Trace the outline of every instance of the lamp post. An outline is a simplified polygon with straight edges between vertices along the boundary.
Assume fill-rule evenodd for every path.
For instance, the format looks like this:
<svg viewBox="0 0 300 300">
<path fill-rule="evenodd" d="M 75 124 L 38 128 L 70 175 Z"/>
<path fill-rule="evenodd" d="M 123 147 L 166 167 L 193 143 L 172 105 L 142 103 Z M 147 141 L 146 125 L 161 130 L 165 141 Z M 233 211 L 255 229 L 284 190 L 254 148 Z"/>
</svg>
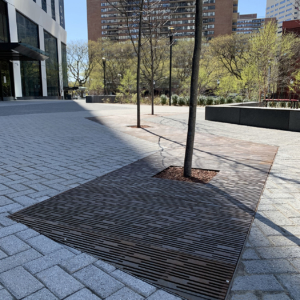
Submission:
<svg viewBox="0 0 300 300">
<path fill-rule="evenodd" d="M 169 34 L 170 38 L 170 64 L 169 81 L 169 106 L 171 106 L 172 94 L 172 53 L 173 37 L 173 32 L 174 28 L 173 27 L 169 27 L 170 35 Z"/>
<path fill-rule="evenodd" d="M 104 95 L 106 95 L 106 61 L 105 57 L 102 58 L 104 73 Z"/>
</svg>

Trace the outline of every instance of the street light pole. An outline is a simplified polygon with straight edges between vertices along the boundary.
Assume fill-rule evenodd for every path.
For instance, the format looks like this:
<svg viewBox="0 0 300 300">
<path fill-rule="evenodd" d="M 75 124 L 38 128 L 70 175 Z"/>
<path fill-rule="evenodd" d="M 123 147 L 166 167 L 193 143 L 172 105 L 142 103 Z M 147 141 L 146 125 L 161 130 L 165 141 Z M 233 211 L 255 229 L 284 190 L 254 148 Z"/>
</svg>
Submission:
<svg viewBox="0 0 300 300">
<path fill-rule="evenodd" d="M 171 106 L 172 94 L 172 53 L 173 37 L 173 29 L 174 29 L 173 27 L 169 27 L 170 33 L 170 63 L 169 80 L 169 106 Z"/>
<path fill-rule="evenodd" d="M 104 95 L 106 95 L 106 61 L 105 57 L 102 58 L 104 73 Z"/>
</svg>

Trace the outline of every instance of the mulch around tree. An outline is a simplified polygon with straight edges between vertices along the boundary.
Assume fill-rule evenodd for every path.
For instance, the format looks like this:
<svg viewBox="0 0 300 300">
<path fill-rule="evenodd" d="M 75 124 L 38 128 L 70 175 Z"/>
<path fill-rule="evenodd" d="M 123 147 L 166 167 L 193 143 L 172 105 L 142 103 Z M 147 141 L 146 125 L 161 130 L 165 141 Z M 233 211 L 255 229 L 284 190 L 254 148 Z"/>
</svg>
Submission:
<svg viewBox="0 0 300 300">
<path fill-rule="evenodd" d="M 207 170 L 199 169 L 192 169 L 192 176 L 190 177 L 184 177 L 184 169 L 183 167 L 179 167 L 171 166 L 154 176 L 155 178 L 159 178 L 173 180 L 188 182 L 207 184 L 208 183 L 218 174 L 218 171 Z"/>
</svg>

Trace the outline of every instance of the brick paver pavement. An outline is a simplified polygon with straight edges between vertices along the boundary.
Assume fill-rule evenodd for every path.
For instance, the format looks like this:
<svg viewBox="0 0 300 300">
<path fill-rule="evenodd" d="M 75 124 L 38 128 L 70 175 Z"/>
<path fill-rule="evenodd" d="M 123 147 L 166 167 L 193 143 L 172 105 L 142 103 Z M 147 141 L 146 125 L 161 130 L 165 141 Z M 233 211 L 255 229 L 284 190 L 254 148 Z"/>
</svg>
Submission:
<svg viewBox="0 0 300 300">
<path fill-rule="evenodd" d="M 145 297 L 113 276 L 114 268 L 66 246 L 56 245 L 50 240 L 45 240 L 36 232 L 10 220 L 6 216 L 34 203 L 38 202 L 123 166 L 158 150 L 161 145 L 153 138 L 153 143 L 123 134 L 116 130 L 99 125 L 83 118 L 94 116 L 127 115 L 135 115 L 135 107 L 124 105 L 102 105 L 98 104 L 86 105 L 79 101 L 72 103 L 70 109 L 65 102 L 55 101 L 44 107 L 35 107 L 42 102 L 0 103 L 0 148 L 1 152 L 0 177 L 0 299 L 69 299 L 101 299 L 96 291 L 114 290 L 115 284 L 120 287 L 106 299 L 144 299 Z M 276 158 L 259 207 L 259 215 L 270 220 L 270 224 L 263 223 L 258 216 L 254 222 L 250 234 L 229 299 L 235 300 L 250 299 L 271 300 L 300 299 L 300 253 L 299 249 L 300 223 L 299 152 L 300 138 L 299 133 L 264 129 L 204 121 L 204 109 L 199 108 L 197 131 L 244 140 L 279 146 L 279 150 Z M 187 107 L 158 107 L 161 117 L 147 117 L 150 121 L 180 129 L 186 129 Z M 160 299 L 171 300 L 176 298 L 160 290 L 152 293 L 147 299 L 152 300 Z M 61 281 L 56 284 L 50 282 L 45 274 L 61 277 Z M 108 282 L 103 286 L 99 285 L 95 287 L 92 278 L 99 282 Z M 143 113 L 149 113 L 150 107 L 142 107 Z M 61 282 L 69 282 L 68 286 L 61 286 Z"/>
</svg>

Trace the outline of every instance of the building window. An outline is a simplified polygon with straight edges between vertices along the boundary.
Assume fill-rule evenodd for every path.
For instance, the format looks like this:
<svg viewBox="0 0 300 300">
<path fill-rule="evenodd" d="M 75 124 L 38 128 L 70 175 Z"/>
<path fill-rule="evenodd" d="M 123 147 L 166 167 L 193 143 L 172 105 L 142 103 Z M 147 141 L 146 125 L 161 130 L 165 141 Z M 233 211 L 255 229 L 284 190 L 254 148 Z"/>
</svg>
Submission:
<svg viewBox="0 0 300 300">
<path fill-rule="evenodd" d="M 5 3 L 1 0 L 0 1 L 0 42 L 9 42 L 8 31 L 8 25 L 7 8 L 6 3 Z"/>
<path fill-rule="evenodd" d="M 47 11 L 47 5 L 46 0 L 42 0 L 42 8 L 46 13 Z"/>
<path fill-rule="evenodd" d="M 60 95 L 59 88 L 59 72 L 58 59 L 57 40 L 56 38 L 46 31 L 44 31 L 45 49 L 45 50 L 49 56 L 49 57 L 46 61 L 47 86 L 47 90 L 48 96 L 58 96 Z"/>
<path fill-rule="evenodd" d="M 64 0 L 59 0 L 59 10 L 60 22 L 61 28 L 62 26 L 65 30 L 65 23 L 64 8 Z"/>
<path fill-rule="evenodd" d="M 42 95 L 41 83 L 41 79 L 40 62 L 34 61 L 21 61 L 21 71 L 22 91 L 23 97 L 34 97 Z M 17 12 L 16 14 L 17 20 L 18 40 L 23 43 L 25 43 L 36 48 L 39 48 L 39 43 L 38 26 L 30 20 L 25 17 L 21 14 Z"/>
<path fill-rule="evenodd" d="M 56 20 L 55 11 L 55 0 L 51 0 L 51 8 L 52 16 L 53 20 Z"/>
<path fill-rule="evenodd" d="M 63 43 L 61 43 L 62 65 L 63 84 L 63 88 L 68 87 L 68 77 L 67 60 L 67 48 L 65 44 Z"/>
</svg>

